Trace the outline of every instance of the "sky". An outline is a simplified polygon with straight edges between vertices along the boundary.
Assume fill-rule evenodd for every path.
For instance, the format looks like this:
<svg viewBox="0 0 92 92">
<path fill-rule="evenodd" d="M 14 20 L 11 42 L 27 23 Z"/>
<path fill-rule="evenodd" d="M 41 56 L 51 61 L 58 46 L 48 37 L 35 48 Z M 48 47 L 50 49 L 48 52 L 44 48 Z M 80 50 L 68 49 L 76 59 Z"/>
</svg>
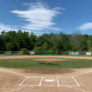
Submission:
<svg viewBox="0 0 92 92">
<path fill-rule="evenodd" d="M 84 34 L 92 34 L 92 0 L 0 0 L 0 32 L 5 30 L 6 31 L 13 30 L 17 30 L 19 29 L 24 30 L 29 32 L 33 32 L 38 34 L 47 33 L 57 33 L 61 32 L 65 33 L 70 34 L 74 33 L 75 31 L 79 31 Z"/>
</svg>

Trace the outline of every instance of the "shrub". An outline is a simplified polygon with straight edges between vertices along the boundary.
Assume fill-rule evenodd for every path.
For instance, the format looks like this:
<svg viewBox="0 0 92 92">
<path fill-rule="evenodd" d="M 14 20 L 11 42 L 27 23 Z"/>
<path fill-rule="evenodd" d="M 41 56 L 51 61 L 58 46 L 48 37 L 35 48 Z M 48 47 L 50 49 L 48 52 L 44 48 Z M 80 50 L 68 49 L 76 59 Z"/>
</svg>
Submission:
<svg viewBox="0 0 92 92">
<path fill-rule="evenodd" d="M 23 54 L 27 55 L 30 54 L 27 48 L 22 48 L 19 53 L 19 54 Z"/>
</svg>

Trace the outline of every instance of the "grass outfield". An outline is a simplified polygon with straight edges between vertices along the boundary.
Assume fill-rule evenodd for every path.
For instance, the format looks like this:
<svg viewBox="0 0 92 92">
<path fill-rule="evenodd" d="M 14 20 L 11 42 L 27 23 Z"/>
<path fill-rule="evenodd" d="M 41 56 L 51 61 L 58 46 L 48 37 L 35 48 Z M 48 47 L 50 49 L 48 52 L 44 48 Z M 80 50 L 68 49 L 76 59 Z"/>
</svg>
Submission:
<svg viewBox="0 0 92 92">
<path fill-rule="evenodd" d="M 28 68 L 87 68 L 92 67 L 92 60 L 86 60 L 72 59 L 67 59 L 63 61 L 50 62 L 38 61 L 34 61 L 31 59 L 9 59 L 5 60 L 0 60 L 0 67 L 15 68 L 23 68 L 21 69 Z"/>
</svg>

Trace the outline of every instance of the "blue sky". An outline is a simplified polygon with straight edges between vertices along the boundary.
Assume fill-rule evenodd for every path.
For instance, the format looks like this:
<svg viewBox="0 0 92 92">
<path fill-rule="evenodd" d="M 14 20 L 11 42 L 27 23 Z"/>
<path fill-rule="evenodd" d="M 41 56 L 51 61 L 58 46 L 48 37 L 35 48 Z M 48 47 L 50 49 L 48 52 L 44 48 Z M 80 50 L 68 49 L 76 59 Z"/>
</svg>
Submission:
<svg viewBox="0 0 92 92">
<path fill-rule="evenodd" d="M 44 33 L 44 32 L 48 33 L 51 32 L 56 33 L 60 32 L 69 33 L 74 33 L 76 31 L 81 31 L 82 33 L 91 34 L 92 34 L 92 0 L 0 0 L 0 31 L 8 29 L 6 30 L 8 31 L 12 29 L 16 30 L 19 29 L 25 30 L 31 32 L 40 33 Z"/>
</svg>

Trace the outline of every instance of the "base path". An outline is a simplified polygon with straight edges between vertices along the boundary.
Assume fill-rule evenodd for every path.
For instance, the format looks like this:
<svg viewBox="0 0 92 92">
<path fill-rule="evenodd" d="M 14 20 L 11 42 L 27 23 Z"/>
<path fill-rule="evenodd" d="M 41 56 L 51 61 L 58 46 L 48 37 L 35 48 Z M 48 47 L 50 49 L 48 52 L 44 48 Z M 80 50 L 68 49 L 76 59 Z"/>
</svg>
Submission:
<svg viewBox="0 0 92 92">
<path fill-rule="evenodd" d="M 13 59 L 26 58 L 60 58 L 73 59 L 87 59 L 91 60 L 92 58 L 92 57 L 79 56 L 64 56 L 52 55 L 37 55 L 31 56 L 27 56 L 23 55 L 25 56 L 0 56 L 0 59 Z"/>
</svg>

